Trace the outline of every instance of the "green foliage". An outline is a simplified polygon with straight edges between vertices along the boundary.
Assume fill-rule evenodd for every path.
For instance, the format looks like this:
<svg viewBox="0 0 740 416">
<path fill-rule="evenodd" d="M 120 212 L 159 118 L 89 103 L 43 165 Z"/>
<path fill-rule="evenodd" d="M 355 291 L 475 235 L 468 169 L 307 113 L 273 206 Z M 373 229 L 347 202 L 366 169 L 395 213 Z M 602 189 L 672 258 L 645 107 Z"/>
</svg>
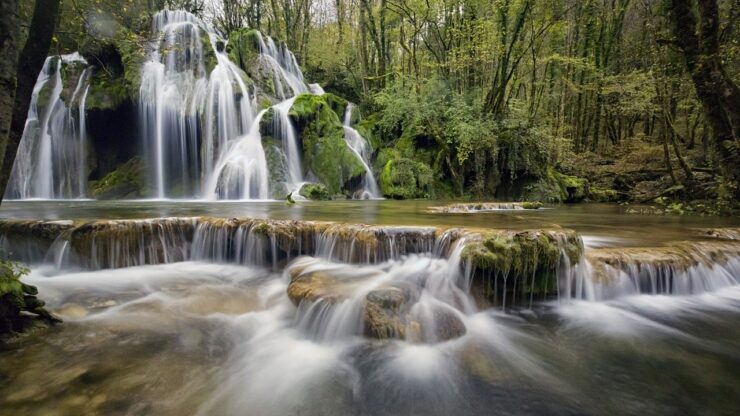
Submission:
<svg viewBox="0 0 740 416">
<path fill-rule="evenodd" d="M 431 188 L 433 177 L 433 173 L 430 167 L 423 163 L 406 158 L 396 158 L 388 161 L 381 172 L 379 182 L 383 193 L 385 197 L 396 199 L 426 198 L 430 196 Z"/>
<path fill-rule="evenodd" d="M 23 330 L 27 322 L 23 314 L 27 313 L 41 318 L 50 323 L 60 322 L 60 320 L 49 313 L 43 307 L 45 303 L 37 298 L 38 291 L 36 287 L 21 282 L 21 278 L 29 272 L 27 268 L 15 262 L 0 259 L 0 335 Z"/>
<path fill-rule="evenodd" d="M 323 184 L 307 183 L 302 186 L 299 192 L 300 195 L 310 200 L 331 200 L 331 195 L 328 190 Z"/>
</svg>

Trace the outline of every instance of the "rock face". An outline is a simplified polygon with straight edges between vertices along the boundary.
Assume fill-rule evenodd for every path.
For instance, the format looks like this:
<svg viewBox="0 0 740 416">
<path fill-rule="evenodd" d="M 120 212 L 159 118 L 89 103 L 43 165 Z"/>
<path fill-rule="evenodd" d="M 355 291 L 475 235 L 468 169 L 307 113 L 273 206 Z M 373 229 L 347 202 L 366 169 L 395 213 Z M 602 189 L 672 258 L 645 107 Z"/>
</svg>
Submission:
<svg viewBox="0 0 740 416">
<path fill-rule="evenodd" d="M 562 262 L 568 262 L 571 266 L 576 264 L 581 257 L 583 250 L 583 246 L 580 236 L 572 230 L 559 229 L 517 230 L 495 230 L 483 232 L 464 248 L 462 258 L 475 268 L 477 274 L 489 277 L 477 280 L 474 289 L 485 298 L 491 299 L 496 303 L 506 303 L 507 298 L 524 300 L 535 298 L 540 299 L 557 294 L 558 288 L 557 272 Z"/>
</svg>

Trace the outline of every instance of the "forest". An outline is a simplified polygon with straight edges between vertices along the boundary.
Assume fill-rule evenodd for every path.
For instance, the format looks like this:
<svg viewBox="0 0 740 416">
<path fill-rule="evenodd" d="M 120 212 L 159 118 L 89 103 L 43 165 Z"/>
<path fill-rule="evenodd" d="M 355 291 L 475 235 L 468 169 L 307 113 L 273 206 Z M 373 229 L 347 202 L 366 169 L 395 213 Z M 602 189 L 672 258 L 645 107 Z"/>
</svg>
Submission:
<svg viewBox="0 0 740 416">
<path fill-rule="evenodd" d="M 307 80 L 319 84 L 325 91 L 359 105 L 359 130 L 367 136 L 372 148 L 371 167 L 386 198 L 504 198 L 547 202 L 610 201 L 660 204 L 675 212 L 732 213 L 738 200 L 740 105 L 737 82 L 740 71 L 738 22 L 740 7 L 736 1 L 644 0 L 535 1 L 531 0 L 460 1 L 358 0 L 315 1 L 307 0 L 207 0 L 45 1 L 36 2 L 58 5 L 40 10 L 56 26 L 49 42 L 49 55 L 78 51 L 97 67 L 93 81 L 110 90 L 99 107 L 110 109 L 136 99 L 138 74 L 129 69 L 120 83 L 118 74 L 143 60 L 146 43 L 151 41 L 151 15 L 164 8 L 187 10 L 202 19 L 231 44 L 249 28 L 268 35 L 292 51 Z M 32 2 L 21 2 L 14 40 L 20 46 L 34 27 Z"/>
</svg>

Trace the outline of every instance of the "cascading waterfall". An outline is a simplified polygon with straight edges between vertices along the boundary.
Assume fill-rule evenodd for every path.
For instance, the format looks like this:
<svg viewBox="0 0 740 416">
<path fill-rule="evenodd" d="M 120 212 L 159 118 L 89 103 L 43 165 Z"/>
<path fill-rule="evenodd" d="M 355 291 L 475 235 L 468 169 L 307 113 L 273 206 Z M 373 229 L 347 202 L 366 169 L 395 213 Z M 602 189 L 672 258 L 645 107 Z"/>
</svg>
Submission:
<svg viewBox="0 0 740 416">
<path fill-rule="evenodd" d="M 216 51 L 214 44 L 221 39 L 202 22 L 187 12 L 166 10 L 155 14 L 153 21 L 153 31 L 160 36 L 152 45 L 151 56 L 142 69 L 142 83 L 140 89 L 140 118 L 142 122 L 145 147 L 154 179 L 154 187 L 157 198 L 198 195 L 201 190 L 199 184 L 202 177 L 210 175 L 219 156 L 228 143 L 247 132 L 252 123 L 253 112 L 249 93 L 238 68 L 222 53 Z M 209 75 L 206 66 L 206 57 L 209 53 L 215 55 L 216 65 Z M 172 188 L 180 188 L 180 195 L 173 195 Z"/>
<path fill-rule="evenodd" d="M 350 149 L 356 154 L 363 165 L 366 172 L 363 178 L 362 190 L 358 195 L 360 199 L 376 199 L 380 197 L 378 186 L 369 164 L 372 151 L 369 144 L 366 139 L 361 136 L 358 131 L 351 126 L 351 122 L 353 105 L 348 102 L 343 119 L 343 124 L 345 135 L 345 140 Z"/>
<path fill-rule="evenodd" d="M 287 46 L 283 43 L 276 45 L 272 38 L 268 37 L 266 39 L 260 35 L 259 39 L 261 54 L 267 59 L 273 72 L 273 82 L 279 99 L 285 100 L 301 93 L 309 92 L 309 88 L 306 85 L 302 73 L 294 55 L 288 50 Z M 283 80 L 287 83 L 291 91 L 286 91 Z"/>
<path fill-rule="evenodd" d="M 226 144 L 220 157 L 206 183 L 205 195 L 210 198 L 219 199 L 268 199 L 269 193 L 268 170 L 259 130 L 261 119 L 267 110 L 262 110 L 255 118 L 249 131 L 244 135 Z"/>
<path fill-rule="evenodd" d="M 202 217 L 141 220 L 103 220 L 88 222 L 0 221 L 0 243 L 22 246 L 17 237 L 35 237 L 41 250 L 27 250 L 33 257 L 46 250 L 47 268 L 36 263 L 24 281 L 39 287 L 50 309 L 68 321 L 64 330 L 49 333 L 53 341 L 44 348 L 45 366 L 22 366 L 35 374 L 13 379 L 13 385 L 71 372 L 69 354 L 84 358 L 89 350 L 121 359 L 136 344 L 131 362 L 116 368 L 114 359 L 105 360 L 107 390 L 125 380 L 129 392 L 132 367 L 143 374 L 140 390 L 150 392 L 149 375 L 178 373 L 166 395 L 166 406 L 172 406 L 170 397 L 190 397 L 195 385 L 197 397 L 172 414 L 240 414 L 247 408 L 266 415 L 301 414 L 412 414 L 447 415 L 463 409 L 466 414 L 485 415 L 498 408 L 515 415 L 524 399 L 536 398 L 533 413 L 578 413 L 593 401 L 604 401 L 603 388 L 641 398 L 647 388 L 674 398 L 674 384 L 657 391 L 664 383 L 629 383 L 651 377 L 696 377 L 694 357 L 703 357 L 702 369 L 732 385 L 736 318 L 740 297 L 738 281 L 740 249 L 736 241 L 711 241 L 651 248 L 587 247 L 577 271 L 563 267 L 559 273 L 559 303 L 553 296 L 526 309 L 526 298 L 500 314 L 483 299 L 465 251 L 481 237 L 478 230 L 375 226 L 305 221 Z M 608 407 L 588 407 L 604 414 L 618 413 L 625 402 L 621 395 Z M 115 328 L 115 336 L 88 336 L 101 328 Z M 669 361 L 670 365 L 654 368 L 636 363 Z M 158 390 L 147 399 L 160 406 L 162 395 Z M 659 399 L 649 410 L 666 410 L 666 404 Z M 68 377 L 57 384 L 61 392 L 68 391 Z M 192 379 L 202 384 L 178 385 L 180 379 Z M 615 293 L 599 293 L 598 286 L 615 288 Z M 593 394 L 581 387 L 591 382 L 598 391 Z M 573 398 L 572 407 L 562 405 L 562 397 Z M 10 405 L 27 408 L 29 404 L 10 400 Z M 12 351 L 14 361 L 29 352 Z M 102 368 L 98 358 L 85 365 Z M 524 249 L 513 256 L 536 254 Z"/>
<path fill-rule="evenodd" d="M 288 171 L 288 189 L 292 191 L 296 189 L 303 180 L 303 176 L 301 162 L 301 153 L 296 130 L 291 121 L 289 116 L 289 112 L 295 100 L 295 96 L 274 106 L 275 117 L 273 119 L 275 134 L 281 139 L 286 158 Z"/>
<path fill-rule="evenodd" d="M 216 48 L 216 42 L 223 42 L 219 35 L 191 14 L 180 11 L 162 11 L 154 17 L 154 31 L 162 37 L 152 45 L 151 57 L 144 67 L 140 95 L 140 105 L 147 150 L 154 177 L 156 196 L 160 198 L 195 195 L 210 199 L 269 199 L 269 174 L 261 141 L 259 126 L 262 116 L 254 113 L 256 95 L 245 84 L 242 71 Z M 260 47 L 263 55 L 273 71 L 273 80 L 279 98 L 285 100 L 273 107 L 276 114 L 277 134 L 284 144 L 284 149 L 289 166 L 290 182 L 294 185 L 301 182 L 300 151 L 298 147 L 295 130 L 288 118 L 288 112 L 297 93 L 309 92 L 295 58 L 283 44 L 277 46 L 271 38 L 259 35 Z M 206 67 L 206 56 L 214 53 L 217 64 L 209 74 Z M 173 194 L 172 189 L 180 189 L 180 195 Z"/>
<path fill-rule="evenodd" d="M 245 74 L 218 45 L 225 43 L 218 33 L 192 14 L 182 11 L 163 10 L 153 16 L 152 28 L 155 38 L 151 43 L 148 58 L 142 67 L 138 106 L 138 124 L 141 130 L 143 156 L 154 197 L 161 199 L 177 197 L 194 197 L 208 199 L 266 199 L 270 197 L 269 173 L 262 147 L 257 110 L 258 88 L 247 85 Z M 94 68 L 84 69 L 69 102 L 65 104 L 59 58 L 49 57 L 37 81 L 24 135 L 7 195 L 13 199 L 45 198 L 85 198 L 87 185 L 87 137 L 85 106 L 90 76 Z M 306 85 L 295 57 L 286 46 L 258 33 L 262 61 L 271 73 L 271 80 L 279 103 L 273 106 L 276 139 L 281 140 L 288 173 L 285 186 L 295 192 L 303 182 L 300 141 L 288 114 L 297 94 L 305 93 L 324 94 L 317 84 Z M 87 64 L 78 54 L 62 56 L 61 62 Z"/>
<path fill-rule="evenodd" d="M 6 194 L 9 199 L 61 199 L 84 198 L 86 194 L 88 166 L 86 161 L 87 141 L 85 105 L 88 88 L 89 69 L 86 62 L 78 53 L 48 57 L 34 87 L 26 123 Z M 86 66 L 79 76 L 75 87 L 67 103 L 63 95 L 62 66 Z"/>
</svg>

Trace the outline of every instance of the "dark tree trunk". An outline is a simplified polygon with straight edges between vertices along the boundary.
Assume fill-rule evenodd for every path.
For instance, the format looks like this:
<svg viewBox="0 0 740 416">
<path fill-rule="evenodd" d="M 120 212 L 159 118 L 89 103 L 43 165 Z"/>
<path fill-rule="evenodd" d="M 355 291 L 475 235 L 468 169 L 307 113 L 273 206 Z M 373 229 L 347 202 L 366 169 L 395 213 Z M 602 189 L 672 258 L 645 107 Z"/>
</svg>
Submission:
<svg viewBox="0 0 740 416">
<path fill-rule="evenodd" d="M 12 118 L 14 99 L 16 91 L 16 82 L 17 68 L 19 23 L 18 18 L 19 8 L 19 4 L 18 0 L 0 0 L 0 56 L 3 56 L 0 60 L 0 162 L 1 164 L 4 156 L 10 129 Z"/>
<path fill-rule="evenodd" d="M 740 151 L 738 144 L 740 133 L 740 91 L 724 70 L 719 52 L 719 18 L 716 0 L 671 0 L 672 15 L 674 26 L 673 30 L 678 44 L 683 51 L 687 68 L 691 76 L 697 95 L 702 105 L 706 119 L 713 132 L 715 146 L 718 152 L 720 168 L 729 191 L 736 201 L 740 199 Z M 700 12 L 699 21 L 694 11 L 694 3 Z"/>
<path fill-rule="evenodd" d="M 56 24 L 59 8 L 59 0 L 37 0 L 26 43 L 18 58 L 17 77 L 17 83 L 12 114 L 12 120 L 5 151 L 0 169 L 0 202 L 3 197 L 15 159 L 18 147 L 22 136 L 34 86 L 49 51 Z"/>
</svg>

